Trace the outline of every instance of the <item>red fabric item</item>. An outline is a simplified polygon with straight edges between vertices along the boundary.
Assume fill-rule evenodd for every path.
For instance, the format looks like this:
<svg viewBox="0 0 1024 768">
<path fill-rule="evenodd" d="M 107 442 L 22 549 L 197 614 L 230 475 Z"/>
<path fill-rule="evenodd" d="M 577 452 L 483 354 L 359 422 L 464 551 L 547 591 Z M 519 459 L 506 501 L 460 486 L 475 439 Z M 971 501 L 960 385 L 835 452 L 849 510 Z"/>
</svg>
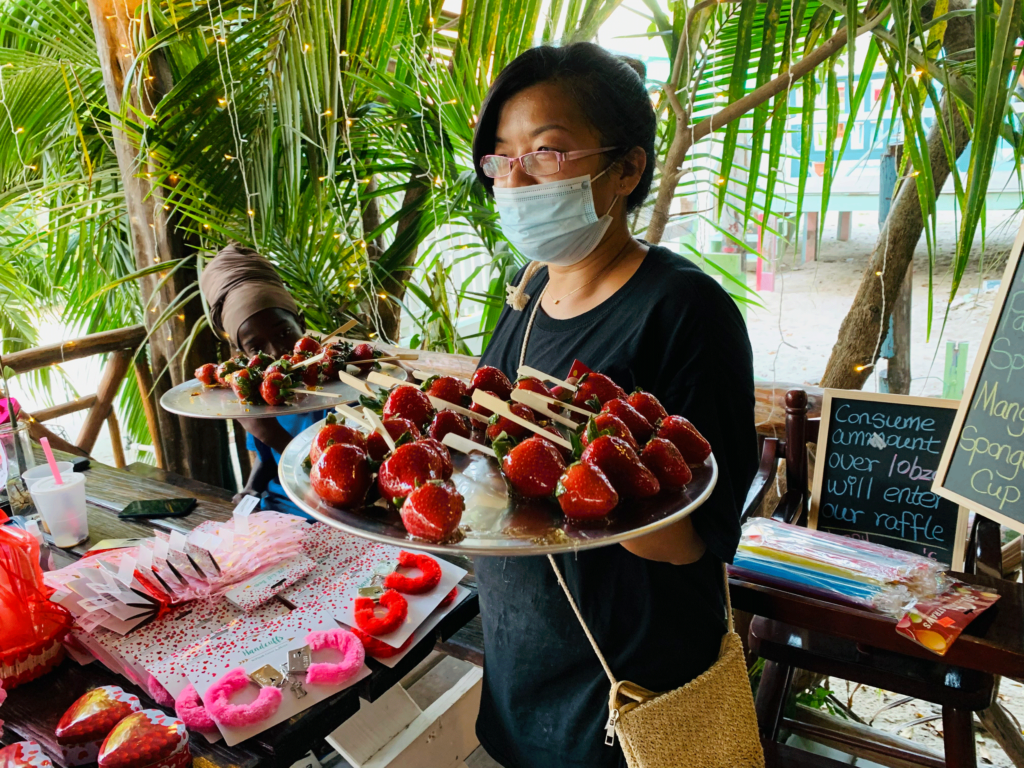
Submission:
<svg viewBox="0 0 1024 768">
<path fill-rule="evenodd" d="M 436 560 L 424 554 L 401 551 L 398 558 L 400 566 L 410 568 L 418 568 L 421 572 L 420 576 L 412 577 L 395 572 L 388 575 L 384 582 L 385 588 L 395 590 L 402 593 L 416 595 L 428 592 L 435 588 L 441 579 L 442 571 Z"/>
<path fill-rule="evenodd" d="M 370 636 L 358 629 L 351 630 L 359 639 L 363 644 L 365 652 L 375 658 L 389 658 L 406 651 L 413 643 L 414 635 L 411 635 L 401 647 L 397 648 L 393 647 L 382 641 Z"/>
<path fill-rule="evenodd" d="M 363 597 L 356 600 L 354 613 L 357 627 L 368 634 L 375 635 L 388 634 L 396 630 L 405 620 L 408 610 L 408 603 L 402 595 L 393 590 L 387 590 L 380 599 L 380 604 L 387 609 L 387 614 L 382 617 L 376 616 L 374 610 L 377 604 L 370 598 Z"/>
</svg>

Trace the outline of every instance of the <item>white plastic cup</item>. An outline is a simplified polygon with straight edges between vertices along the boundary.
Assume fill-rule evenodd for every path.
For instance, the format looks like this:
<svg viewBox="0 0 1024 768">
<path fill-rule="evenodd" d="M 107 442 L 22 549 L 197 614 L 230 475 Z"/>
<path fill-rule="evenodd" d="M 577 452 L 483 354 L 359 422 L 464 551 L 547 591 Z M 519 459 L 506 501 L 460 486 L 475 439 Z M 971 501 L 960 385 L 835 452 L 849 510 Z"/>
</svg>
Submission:
<svg viewBox="0 0 1024 768">
<path fill-rule="evenodd" d="M 74 473 L 66 477 L 62 476 L 63 484 L 58 485 L 52 475 L 36 482 L 30 490 L 33 501 L 53 537 L 55 545 L 60 548 L 71 548 L 88 538 L 88 526 L 84 475 Z"/>
<path fill-rule="evenodd" d="M 21 476 L 30 491 L 34 485 L 44 478 L 53 478 L 48 462 L 31 468 L 23 472 Z M 67 476 L 74 473 L 74 466 L 72 462 L 66 461 L 57 461 L 58 472 L 65 481 Z"/>
</svg>

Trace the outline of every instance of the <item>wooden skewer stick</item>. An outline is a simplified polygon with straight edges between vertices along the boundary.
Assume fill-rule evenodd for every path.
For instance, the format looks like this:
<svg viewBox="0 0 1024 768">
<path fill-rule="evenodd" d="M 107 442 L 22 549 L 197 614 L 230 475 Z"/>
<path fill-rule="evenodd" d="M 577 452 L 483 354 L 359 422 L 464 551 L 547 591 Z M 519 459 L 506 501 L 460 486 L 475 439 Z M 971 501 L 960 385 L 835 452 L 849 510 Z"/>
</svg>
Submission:
<svg viewBox="0 0 1024 768">
<path fill-rule="evenodd" d="M 547 418 L 575 430 L 580 424 L 571 419 L 562 415 L 553 413 L 548 408 L 548 399 L 538 393 L 532 391 L 521 389 L 514 389 L 511 394 L 511 400 L 527 405 L 532 408 L 540 414 L 543 418 Z"/>
<path fill-rule="evenodd" d="M 391 451 L 396 450 L 396 444 L 379 417 L 374 411 L 364 406 L 363 411 L 364 416 L 368 422 L 372 425 L 374 430 L 382 436 Z"/>
<path fill-rule="evenodd" d="M 407 360 L 417 360 L 419 356 L 417 353 L 398 353 L 394 355 L 385 356 L 371 360 L 349 362 L 348 365 L 358 365 L 362 363 L 375 362 L 385 362 Z"/>
<path fill-rule="evenodd" d="M 355 422 L 369 431 L 374 431 L 373 425 L 367 422 L 363 414 L 351 406 L 344 404 L 340 404 L 335 407 L 336 412 Z"/>
<path fill-rule="evenodd" d="M 357 325 L 358 321 L 354 319 L 348 321 L 329 334 L 323 337 L 325 341 L 336 336 L 346 333 Z"/>
<path fill-rule="evenodd" d="M 489 421 L 488 417 L 482 415 L 437 397 L 429 396 L 431 402 L 437 410 L 451 410 L 472 420 L 476 420 L 485 423 Z"/>
<path fill-rule="evenodd" d="M 292 389 L 291 391 L 295 393 L 337 398 L 347 400 L 351 400 L 351 397 L 344 395 L 325 391 L 321 391 L 301 389 Z"/>
<path fill-rule="evenodd" d="M 563 438 L 545 430 L 544 428 L 521 417 L 512 412 L 508 403 L 500 399 L 491 393 L 480 390 L 476 390 L 473 395 L 473 401 L 490 410 L 548 439 L 552 442 L 569 450 L 573 449 L 571 443 Z"/>
<path fill-rule="evenodd" d="M 580 407 L 574 405 L 570 403 L 566 403 L 555 398 L 545 396 L 538 393 L 526 390 L 513 390 L 513 395 L 518 391 L 525 391 L 537 398 L 538 402 L 543 401 L 549 404 L 556 405 L 572 412 L 581 414 L 590 417 L 596 415 L 593 411 Z"/>
<path fill-rule="evenodd" d="M 439 372 L 435 372 L 420 370 L 413 370 L 412 375 L 419 380 L 424 381 L 434 376 L 449 376 L 464 382 L 468 380 L 461 377 L 453 376 L 449 374 L 444 374 Z"/>
<path fill-rule="evenodd" d="M 577 386 L 567 381 L 558 378 L 531 367 L 523 365 L 519 367 L 518 372 L 519 376 L 533 376 L 542 380 L 552 382 L 559 385 L 568 390 L 574 392 L 577 390 Z"/>
<path fill-rule="evenodd" d="M 496 453 L 489 447 L 480 444 L 454 433 L 447 433 L 442 440 L 442 444 L 448 447 L 459 451 L 463 453 L 469 454 L 475 451 L 497 459 Z"/>
<path fill-rule="evenodd" d="M 318 362 L 322 361 L 326 353 L 323 351 L 303 361 L 292 366 L 293 370 L 301 369 Z"/>
<path fill-rule="evenodd" d="M 376 371 L 371 371 L 367 376 L 367 382 L 379 385 L 385 388 L 390 389 L 396 385 L 415 386 L 413 383 L 397 379 Z"/>
<path fill-rule="evenodd" d="M 375 393 L 364 380 L 359 378 L 344 371 L 339 371 L 337 375 L 342 382 L 352 387 L 362 394 L 372 397 L 374 397 Z"/>
</svg>

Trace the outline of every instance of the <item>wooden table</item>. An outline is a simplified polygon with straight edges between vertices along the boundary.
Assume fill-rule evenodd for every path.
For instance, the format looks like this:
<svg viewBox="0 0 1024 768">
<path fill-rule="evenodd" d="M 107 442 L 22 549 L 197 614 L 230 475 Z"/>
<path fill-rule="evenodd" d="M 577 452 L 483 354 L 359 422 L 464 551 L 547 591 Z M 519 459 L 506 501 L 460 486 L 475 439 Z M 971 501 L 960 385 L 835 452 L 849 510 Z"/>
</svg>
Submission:
<svg viewBox="0 0 1024 768">
<path fill-rule="evenodd" d="M 324 745 L 323 739 L 359 709 L 359 697 L 372 702 L 397 683 L 432 652 L 436 642 L 442 642 L 478 615 L 478 597 L 474 593 L 444 618 L 434 630 L 434 637 L 422 640 L 392 669 L 366 657 L 372 674 L 354 686 L 235 747 L 207 743 L 201 735 L 190 740 L 196 767 L 253 768 L 264 765 L 285 768 L 311 750 Z M 53 549 L 56 568 L 80 557 L 92 546 L 103 539 L 144 537 L 151 536 L 154 528 L 190 530 L 206 520 L 229 520 L 233 509 L 230 492 L 169 473 L 147 465 L 133 464 L 124 471 L 94 462 L 85 473 L 87 496 L 120 506 L 136 499 L 195 497 L 198 502 L 196 509 L 186 517 L 144 522 L 119 521 L 114 511 L 92 503 L 88 504 L 90 539 L 72 550 Z M 146 692 L 96 662 L 83 666 L 68 658 L 51 673 L 11 691 L 0 714 L 5 723 L 3 742 L 8 743 L 29 738 L 41 743 L 52 759 L 60 753 L 54 742 L 54 730 L 59 718 L 76 698 L 92 687 L 115 684 L 138 696 L 146 706 L 156 707 Z M 462 583 L 474 589 L 476 581 L 469 575 Z"/>
</svg>

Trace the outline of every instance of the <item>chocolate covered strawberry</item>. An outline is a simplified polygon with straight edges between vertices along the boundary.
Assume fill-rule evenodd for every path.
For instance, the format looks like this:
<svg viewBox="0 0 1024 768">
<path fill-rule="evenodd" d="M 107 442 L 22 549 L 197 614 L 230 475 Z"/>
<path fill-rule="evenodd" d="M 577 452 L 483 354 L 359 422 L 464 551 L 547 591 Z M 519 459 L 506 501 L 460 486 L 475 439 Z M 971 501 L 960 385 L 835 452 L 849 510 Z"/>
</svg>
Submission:
<svg viewBox="0 0 1024 768">
<path fill-rule="evenodd" d="M 211 363 L 207 363 L 197 368 L 194 373 L 195 378 L 199 380 L 204 386 L 210 387 L 221 386 L 217 378 L 217 365 Z"/>
<path fill-rule="evenodd" d="M 463 498 L 450 481 L 432 480 L 412 490 L 402 505 L 400 513 L 405 528 L 413 536 L 432 542 L 442 542 L 448 540 L 457 530 L 465 506 Z"/>
<path fill-rule="evenodd" d="M 648 392 L 638 388 L 628 396 L 627 401 L 634 408 L 652 425 L 657 425 L 658 422 L 668 416 L 668 413 L 657 398 Z"/>
<path fill-rule="evenodd" d="M 471 429 L 467 418 L 451 410 L 446 409 L 438 411 L 428 430 L 430 437 L 442 442 L 446 434 L 453 433 L 462 437 L 469 439 L 471 434 Z"/>
<path fill-rule="evenodd" d="M 427 395 L 421 390 L 413 386 L 399 385 L 390 392 L 383 408 L 383 419 L 402 418 L 407 419 L 422 429 L 432 421 L 435 411 Z"/>
<path fill-rule="evenodd" d="M 382 497 L 397 504 L 417 487 L 430 481 L 442 479 L 437 460 L 430 448 L 417 442 L 400 445 L 381 465 L 378 475 L 378 485 Z"/>
<path fill-rule="evenodd" d="M 645 418 L 625 400 L 616 398 L 608 401 L 603 404 L 601 411 L 616 416 L 624 422 L 639 444 L 643 444 L 654 434 L 654 428 L 649 421 Z"/>
<path fill-rule="evenodd" d="M 675 415 L 671 415 L 663 419 L 657 431 L 657 436 L 668 440 L 674 444 L 688 464 L 702 464 L 711 453 L 711 446 L 690 421 L 683 417 Z"/>
<path fill-rule="evenodd" d="M 640 460 L 635 451 L 621 438 L 601 435 L 588 445 L 581 457 L 582 462 L 595 466 L 605 474 L 621 497 L 626 498 L 646 498 L 659 492 L 660 486 L 656 477 Z"/>
<path fill-rule="evenodd" d="M 692 473 L 682 455 L 673 443 L 663 438 L 654 437 L 645 445 L 641 455 L 641 460 L 656 476 L 662 488 L 677 490 L 686 486 L 692 480 Z"/>
<path fill-rule="evenodd" d="M 223 362 L 217 366 L 215 374 L 217 381 L 222 387 L 226 387 L 230 386 L 227 380 L 228 375 L 245 367 L 244 361 L 236 358 Z"/>
<path fill-rule="evenodd" d="M 262 375 L 271 364 L 275 361 L 273 357 L 263 352 L 258 352 L 251 356 L 247 362 L 246 367 L 253 371 Z"/>
<path fill-rule="evenodd" d="M 309 336 L 304 336 L 297 340 L 294 346 L 294 354 L 318 354 L 321 350 L 321 344 L 315 339 Z"/>
<path fill-rule="evenodd" d="M 312 442 L 309 457 L 311 462 L 315 463 L 326 448 L 333 444 L 352 444 L 366 451 L 367 441 L 365 434 L 346 425 L 338 423 L 335 415 L 331 414 L 327 418 L 328 422 L 318 431 Z"/>
<path fill-rule="evenodd" d="M 431 376 L 422 384 L 422 389 L 428 396 L 440 399 L 458 406 L 464 406 L 468 399 L 468 391 L 464 382 L 457 378 L 449 376 Z"/>
<path fill-rule="evenodd" d="M 635 451 L 639 451 L 640 447 L 629 428 L 619 417 L 607 412 L 602 412 L 589 419 L 587 424 L 580 436 L 582 445 L 585 447 L 596 438 L 605 434 L 621 438 Z"/>
<path fill-rule="evenodd" d="M 578 407 L 590 409 L 596 412 L 608 401 L 618 398 L 624 399 L 626 395 L 625 391 L 606 375 L 592 372 L 582 375 L 577 384 L 577 389 L 573 396 L 572 403 Z M 593 399 L 596 398 L 598 406 L 594 407 Z"/>
<path fill-rule="evenodd" d="M 608 515 L 618 504 L 619 496 L 612 484 L 604 473 L 596 466 L 582 462 L 576 462 L 568 467 L 557 483 L 555 495 L 564 514 L 571 519 L 583 520 L 599 518 Z"/>
<path fill-rule="evenodd" d="M 521 439 L 531 432 L 527 427 L 498 414 L 493 414 L 486 430 L 486 435 L 489 440 L 493 441 L 499 438 L 502 433 L 515 440 Z M 513 414 L 531 423 L 537 423 L 533 410 L 527 406 L 519 403 L 512 403 L 509 408 Z"/>
<path fill-rule="evenodd" d="M 339 371 L 344 370 L 346 363 L 347 357 L 339 353 L 332 350 L 324 350 L 324 356 L 322 360 L 319 364 L 320 371 L 322 378 L 325 382 L 337 380 Z"/>
<path fill-rule="evenodd" d="M 425 437 L 416 442 L 426 447 L 432 452 L 437 461 L 436 466 L 440 473 L 442 479 L 450 479 L 454 470 L 450 453 L 448 449 L 437 440 L 432 437 Z"/>
<path fill-rule="evenodd" d="M 508 400 L 512 390 L 512 385 L 507 376 L 499 369 L 489 366 L 482 366 L 474 372 L 468 392 L 471 397 L 473 392 L 479 389 L 493 394 L 502 400 Z"/>
<path fill-rule="evenodd" d="M 259 389 L 261 397 L 267 405 L 275 406 L 284 404 L 292 394 L 293 385 L 290 377 L 279 371 L 270 371 L 264 377 Z"/>
<path fill-rule="evenodd" d="M 514 384 L 513 389 L 533 392 L 544 397 L 552 398 L 552 394 L 545 384 L 538 378 L 530 376 L 522 376 L 517 379 Z M 562 409 L 558 405 L 549 404 L 547 408 L 550 412 L 558 414 Z M 543 412 L 538 413 L 543 416 Z"/>
<path fill-rule="evenodd" d="M 230 387 L 240 402 L 245 403 L 253 403 L 258 393 L 258 380 L 249 368 L 244 368 L 229 374 L 226 379 Z"/>
<path fill-rule="evenodd" d="M 398 418 L 384 420 L 383 425 L 393 440 L 399 445 L 417 440 L 421 437 L 421 431 L 417 426 L 407 419 Z M 374 432 L 367 437 L 367 449 L 371 459 L 375 461 L 382 461 L 391 450 L 380 433 Z"/>
<path fill-rule="evenodd" d="M 353 348 L 348 358 L 347 363 L 358 367 L 361 373 L 367 373 L 372 370 L 375 364 L 373 360 L 381 355 L 372 345 L 364 342 L 357 345 Z"/>
<path fill-rule="evenodd" d="M 359 447 L 344 443 L 337 443 L 327 447 L 312 466 L 310 474 L 310 484 L 314 491 L 327 503 L 340 508 L 352 508 L 360 505 L 364 500 L 372 480 L 367 454 Z"/>
<path fill-rule="evenodd" d="M 526 439 L 510 449 L 505 441 L 499 440 L 495 445 L 495 450 L 501 458 L 502 472 L 515 492 L 526 498 L 539 498 L 552 496 L 559 479 L 565 469 L 565 463 L 557 448 L 549 441 L 538 435 Z"/>
</svg>

